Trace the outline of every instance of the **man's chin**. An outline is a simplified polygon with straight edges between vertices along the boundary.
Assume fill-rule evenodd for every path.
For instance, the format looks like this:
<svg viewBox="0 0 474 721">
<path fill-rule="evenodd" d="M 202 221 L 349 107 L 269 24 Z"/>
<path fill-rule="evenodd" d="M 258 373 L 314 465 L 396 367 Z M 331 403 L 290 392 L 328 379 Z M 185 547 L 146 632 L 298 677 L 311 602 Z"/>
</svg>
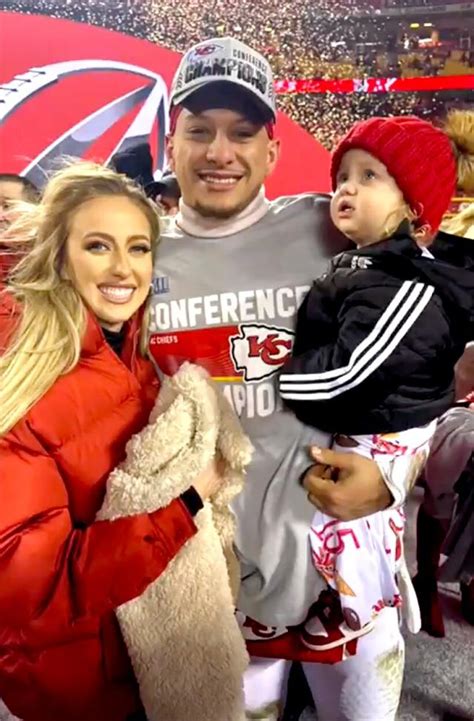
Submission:
<svg viewBox="0 0 474 721">
<path fill-rule="evenodd" d="M 221 219 L 223 220 L 231 218 L 244 210 L 255 198 L 259 191 L 258 187 L 255 192 L 243 198 L 213 198 L 197 199 L 193 205 L 193 209 L 203 217 Z"/>
<path fill-rule="evenodd" d="M 207 218 L 226 219 L 230 218 L 245 208 L 249 201 L 243 203 L 235 201 L 220 202 L 204 201 L 198 201 L 193 205 L 194 210 L 202 216 Z"/>
</svg>

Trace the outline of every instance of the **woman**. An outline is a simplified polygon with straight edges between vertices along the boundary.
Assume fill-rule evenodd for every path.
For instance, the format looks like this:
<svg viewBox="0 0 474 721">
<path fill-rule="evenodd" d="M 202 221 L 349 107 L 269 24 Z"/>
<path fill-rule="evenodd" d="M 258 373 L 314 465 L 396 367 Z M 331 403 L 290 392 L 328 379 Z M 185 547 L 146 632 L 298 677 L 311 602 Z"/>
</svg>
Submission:
<svg viewBox="0 0 474 721">
<path fill-rule="evenodd" d="M 454 486 L 465 467 L 474 449 L 474 432 L 473 409 L 461 408 L 450 409 L 441 419 L 433 443 L 431 455 L 426 467 L 425 476 L 428 483 L 423 503 L 420 507 L 417 519 L 417 574 L 414 580 L 422 617 L 422 628 L 431 636 L 444 638 L 445 632 L 440 600 L 437 587 L 438 569 L 444 540 L 449 527 L 455 500 Z M 444 129 L 452 140 L 457 156 L 458 177 L 457 184 L 460 193 L 464 194 L 466 206 L 442 226 L 444 231 L 453 235 L 474 239 L 474 147 L 474 110 L 453 110 L 448 114 Z M 469 343 L 456 368 L 456 399 L 462 401 L 474 390 L 474 343 Z M 469 623 L 474 624 L 474 580 L 469 583 L 461 583 L 462 613 Z"/>
<path fill-rule="evenodd" d="M 104 497 L 106 477 L 124 457 L 127 440 L 145 425 L 158 390 L 153 366 L 143 355 L 142 317 L 151 282 L 152 260 L 159 233 L 157 214 L 143 193 L 127 178 L 92 163 L 79 163 L 62 170 L 49 181 L 40 204 L 25 210 L 8 231 L 9 244 L 28 248 L 25 256 L 14 270 L 0 306 L 0 470 L 0 695 L 12 712 L 26 721 L 129 721 L 143 718 L 136 684 L 113 609 L 141 594 L 197 530 L 192 518 L 205 500 L 220 487 L 221 479 L 214 464 L 165 509 L 110 521 L 94 522 Z"/>
<path fill-rule="evenodd" d="M 456 499 L 455 485 L 471 460 L 474 449 L 474 406 L 468 400 L 474 390 L 474 343 L 470 342 L 456 368 L 456 397 L 459 402 L 458 406 L 448 411 L 440 418 L 433 442 L 430 456 L 424 473 L 427 483 L 424 499 L 417 516 L 417 572 L 414 583 L 419 602 L 423 628 L 430 636 L 442 638 L 446 635 L 440 597 L 438 591 L 438 569 L 446 536 L 449 530 Z M 443 226 L 445 231 L 469 239 L 474 239 L 474 204 L 473 202 Z M 461 580 L 461 610 L 465 620 L 474 626 L 474 580 L 468 583 Z"/>
</svg>

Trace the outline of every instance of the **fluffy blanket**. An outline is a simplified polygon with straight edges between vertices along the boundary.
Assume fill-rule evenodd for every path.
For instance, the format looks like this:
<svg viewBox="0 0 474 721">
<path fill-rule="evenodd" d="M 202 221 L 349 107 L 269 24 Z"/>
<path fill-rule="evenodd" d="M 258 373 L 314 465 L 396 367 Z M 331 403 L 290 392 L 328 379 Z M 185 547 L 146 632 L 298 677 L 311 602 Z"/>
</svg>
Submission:
<svg viewBox="0 0 474 721">
<path fill-rule="evenodd" d="M 238 586 L 238 569 L 232 550 L 234 518 L 228 504 L 242 488 L 245 467 L 250 461 L 252 448 L 230 406 L 203 370 L 186 363 L 176 375 L 165 380 L 148 426 L 128 442 L 126 461 L 109 476 L 106 497 L 98 518 L 112 519 L 164 507 L 185 490 L 206 466 L 217 450 L 226 462 L 225 484 L 195 517 L 199 532 L 186 545 L 158 579 L 153 582 L 142 595 L 117 609 L 117 614 L 139 684 L 141 696 L 149 721 L 241 721 L 245 719 L 242 676 L 248 662 L 245 646 L 234 615 L 234 601 Z"/>
</svg>

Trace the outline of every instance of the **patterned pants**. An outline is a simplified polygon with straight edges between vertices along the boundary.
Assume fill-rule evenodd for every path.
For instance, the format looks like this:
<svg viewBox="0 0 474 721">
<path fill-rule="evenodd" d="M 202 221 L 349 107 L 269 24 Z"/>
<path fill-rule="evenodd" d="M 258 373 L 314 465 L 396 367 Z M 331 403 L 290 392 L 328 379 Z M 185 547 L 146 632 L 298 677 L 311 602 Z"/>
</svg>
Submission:
<svg viewBox="0 0 474 721">
<path fill-rule="evenodd" d="M 334 665 L 303 663 L 303 668 L 315 702 L 319 721 L 395 721 L 402 687 L 404 660 L 404 642 L 400 632 L 397 608 L 385 608 L 378 616 L 373 630 L 359 640 L 357 655 Z M 244 679 L 247 714 L 247 719 L 260 719 L 264 721 L 278 721 L 278 709 L 283 708 L 290 662 L 282 660 L 253 658 Z"/>
</svg>

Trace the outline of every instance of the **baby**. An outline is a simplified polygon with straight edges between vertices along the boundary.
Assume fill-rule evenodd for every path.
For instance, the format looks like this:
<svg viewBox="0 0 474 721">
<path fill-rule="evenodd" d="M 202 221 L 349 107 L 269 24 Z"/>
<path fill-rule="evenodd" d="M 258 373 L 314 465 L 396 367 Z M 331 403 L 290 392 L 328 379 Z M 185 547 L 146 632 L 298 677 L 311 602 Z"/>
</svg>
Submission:
<svg viewBox="0 0 474 721">
<path fill-rule="evenodd" d="M 341 141 L 333 154 L 331 217 L 336 227 L 355 243 L 355 248 L 336 257 L 323 277 L 315 281 L 299 312 L 293 352 L 280 377 L 281 396 L 302 422 L 333 434 L 335 449 L 356 452 L 389 464 L 394 455 L 406 457 L 405 484 L 411 487 L 425 462 L 438 417 L 452 405 L 454 394 L 454 367 L 473 334 L 474 300 L 473 248 L 462 242 L 447 250 L 445 240 L 438 256 L 435 242 L 430 246 L 455 191 L 456 161 L 449 137 L 429 123 L 413 116 L 386 118 L 373 118 L 355 125 Z M 385 606 L 402 604 L 396 575 L 403 566 L 402 538 L 404 522 L 403 513 L 392 509 L 378 515 L 344 523 L 317 511 L 309 534 L 314 567 L 324 576 L 330 588 L 339 593 L 348 638 L 370 632 L 375 615 Z M 312 626 L 306 625 L 303 640 L 309 648 L 325 650 L 334 642 L 323 620 L 315 618 Z M 404 573 L 405 593 L 411 594 L 411 583 Z"/>
</svg>

